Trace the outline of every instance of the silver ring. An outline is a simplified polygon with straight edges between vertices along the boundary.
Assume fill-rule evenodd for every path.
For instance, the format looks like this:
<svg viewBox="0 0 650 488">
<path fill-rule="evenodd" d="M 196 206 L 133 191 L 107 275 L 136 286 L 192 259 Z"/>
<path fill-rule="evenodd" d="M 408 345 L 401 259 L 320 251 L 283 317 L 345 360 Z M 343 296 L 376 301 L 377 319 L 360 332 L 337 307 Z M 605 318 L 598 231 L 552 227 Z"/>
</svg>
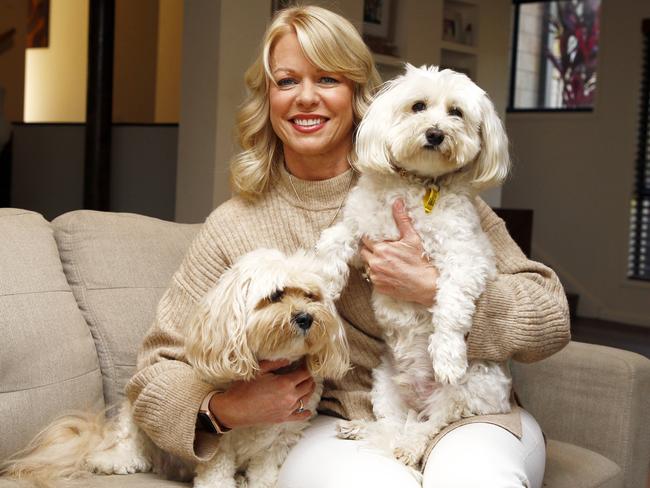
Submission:
<svg viewBox="0 0 650 488">
<path fill-rule="evenodd" d="M 304 412 L 304 404 L 302 399 L 299 399 L 299 408 L 294 412 L 298 414 Z"/>
</svg>

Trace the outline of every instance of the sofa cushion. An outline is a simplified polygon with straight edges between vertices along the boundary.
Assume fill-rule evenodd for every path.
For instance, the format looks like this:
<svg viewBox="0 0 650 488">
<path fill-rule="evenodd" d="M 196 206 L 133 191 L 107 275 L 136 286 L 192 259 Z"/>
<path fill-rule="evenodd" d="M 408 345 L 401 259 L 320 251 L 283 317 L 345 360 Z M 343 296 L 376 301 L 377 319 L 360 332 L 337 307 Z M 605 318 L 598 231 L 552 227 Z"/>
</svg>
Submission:
<svg viewBox="0 0 650 488">
<path fill-rule="evenodd" d="M 23 210 L 2 208 L 0 212 L 0 334 L 3 344 L 0 356 L 0 424 L 2 428 L 0 447 L 0 460 L 23 447 L 38 431 L 63 411 L 77 409 L 92 409 L 96 411 L 104 408 L 100 370 L 93 340 L 64 275 L 51 225 L 39 214 Z"/>
<path fill-rule="evenodd" d="M 80 210 L 61 215 L 52 222 L 65 273 L 94 338 L 102 372 L 105 401 L 109 407 L 122 403 L 124 386 L 134 371 L 138 349 L 144 335 L 152 323 L 158 301 L 167 287 L 200 225 L 178 224 L 136 214 L 114 213 Z"/>
<path fill-rule="evenodd" d="M 547 446 L 547 459 L 543 488 L 624 488 L 623 474 L 619 466 L 612 461 L 597 453 L 571 444 L 558 441 L 550 440 Z"/>
</svg>

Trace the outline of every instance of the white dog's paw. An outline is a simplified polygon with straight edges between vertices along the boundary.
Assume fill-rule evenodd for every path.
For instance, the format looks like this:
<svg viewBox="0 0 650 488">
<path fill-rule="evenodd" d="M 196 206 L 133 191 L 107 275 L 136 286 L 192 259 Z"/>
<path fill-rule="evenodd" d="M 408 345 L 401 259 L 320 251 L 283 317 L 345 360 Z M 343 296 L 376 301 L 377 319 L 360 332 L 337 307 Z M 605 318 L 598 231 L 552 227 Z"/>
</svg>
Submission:
<svg viewBox="0 0 650 488">
<path fill-rule="evenodd" d="M 401 444 L 394 447 L 393 452 L 394 457 L 399 461 L 405 465 L 411 467 L 415 468 L 419 466 L 423 456 L 424 450 L 416 446 L 405 444 Z"/>
<path fill-rule="evenodd" d="M 466 345 L 462 336 L 457 337 L 453 336 L 443 336 L 435 334 L 430 338 L 429 348 L 435 377 L 438 382 L 455 385 L 466 375 L 468 367 Z"/>
<path fill-rule="evenodd" d="M 367 423 L 363 420 L 358 420 L 342 421 L 344 420 L 337 422 L 337 437 L 343 439 L 358 440 L 364 438 Z"/>
<path fill-rule="evenodd" d="M 433 367 L 436 380 L 441 383 L 446 384 L 454 385 L 458 384 L 465 375 L 467 371 L 467 367 L 465 367 L 446 361 L 434 361 Z"/>
<path fill-rule="evenodd" d="M 117 446 L 107 450 L 93 453 L 86 459 L 86 465 L 88 469 L 95 473 L 108 475 L 113 474 L 130 474 L 150 471 L 152 467 L 150 461 L 140 453 L 129 447 L 124 447 L 120 444 L 115 445 Z"/>
<path fill-rule="evenodd" d="M 405 426 L 406 431 L 402 435 L 398 435 L 393 442 L 393 454 L 395 458 L 407 466 L 417 468 L 421 462 L 429 442 L 430 437 L 422 427 L 426 424 L 420 424 L 413 426 L 414 432 L 408 434 L 409 426 Z"/>
</svg>

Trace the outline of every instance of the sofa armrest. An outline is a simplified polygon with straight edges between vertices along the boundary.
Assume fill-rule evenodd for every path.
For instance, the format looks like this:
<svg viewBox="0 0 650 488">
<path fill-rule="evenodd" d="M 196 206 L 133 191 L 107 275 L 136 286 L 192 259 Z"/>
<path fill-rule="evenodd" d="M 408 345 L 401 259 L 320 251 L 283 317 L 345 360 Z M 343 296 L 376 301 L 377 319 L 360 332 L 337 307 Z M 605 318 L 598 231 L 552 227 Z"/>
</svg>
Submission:
<svg viewBox="0 0 650 488">
<path fill-rule="evenodd" d="M 545 360 L 531 364 L 512 363 L 513 376 L 515 388 L 524 407 L 532 413 L 550 438 L 574 444 L 597 452 L 616 462 L 623 470 L 626 487 L 645 487 L 650 452 L 650 360 L 638 354 L 614 348 L 575 342 L 571 342 L 565 349 Z"/>
</svg>

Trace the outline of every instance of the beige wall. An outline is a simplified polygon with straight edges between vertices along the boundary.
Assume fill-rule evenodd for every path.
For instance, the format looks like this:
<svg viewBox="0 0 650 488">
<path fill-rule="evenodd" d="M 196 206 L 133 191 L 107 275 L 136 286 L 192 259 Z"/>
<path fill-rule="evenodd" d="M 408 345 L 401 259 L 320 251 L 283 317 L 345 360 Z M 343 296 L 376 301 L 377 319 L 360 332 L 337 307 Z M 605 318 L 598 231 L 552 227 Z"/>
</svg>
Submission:
<svg viewBox="0 0 650 488">
<path fill-rule="evenodd" d="M 51 0 L 50 7 L 49 48 L 28 49 L 26 55 L 24 117 L 25 122 L 81 122 L 85 121 L 86 101 L 86 76 L 88 25 L 88 0 Z"/>
<path fill-rule="evenodd" d="M 640 28 L 641 18 L 650 17 L 650 3 L 633 0 L 603 1 L 596 101 L 595 111 L 585 114 L 508 114 L 507 126 L 513 145 L 517 163 L 513 177 L 503 190 L 503 206 L 534 209 L 533 251 L 536 257 L 552 266 L 560 275 L 566 288 L 580 295 L 579 314 L 650 326 L 650 284 L 626 280 L 630 199 L 633 184 L 640 87 L 642 38 Z"/>
<path fill-rule="evenodd" d="M 12 29 L 16 30 L 11 47 L 0 55 L 0 84 L 4 89 L 4 119 L 11 121 L 23 121 L 23 101 L 25 65 L 26 30 L 27 26 L 28 4 L 23 0 L 1 0 L 0 5 L 0 34 Z"/>
<path fill-rule="evenodd" d="M 489 95 L 500 116 L 505 124 L 505 111 L 507 104 L 509 85 L 510 28 L 511 24 L 512 4 L 511 0 L 479 0 L 478 4 L 479 14 L 477 37 L 477 82 Z M 502 200 L 502 187 L 497 187 L 486 191 L 481 196 L 493 207 L 505 206 Z"/>
<path fill-rule="evenodd" d="M 221 0 L 185 0 L 183 17 L 182 68 L 181 100 L 176 188 L 175 220 L 181 222 L 202 222 L 213 207 L 214 186 L 213 181 L 216 167 L 217 101 L 216 93 L 220 47 L 218 32 L 220 21 Z"/>
</svg>

